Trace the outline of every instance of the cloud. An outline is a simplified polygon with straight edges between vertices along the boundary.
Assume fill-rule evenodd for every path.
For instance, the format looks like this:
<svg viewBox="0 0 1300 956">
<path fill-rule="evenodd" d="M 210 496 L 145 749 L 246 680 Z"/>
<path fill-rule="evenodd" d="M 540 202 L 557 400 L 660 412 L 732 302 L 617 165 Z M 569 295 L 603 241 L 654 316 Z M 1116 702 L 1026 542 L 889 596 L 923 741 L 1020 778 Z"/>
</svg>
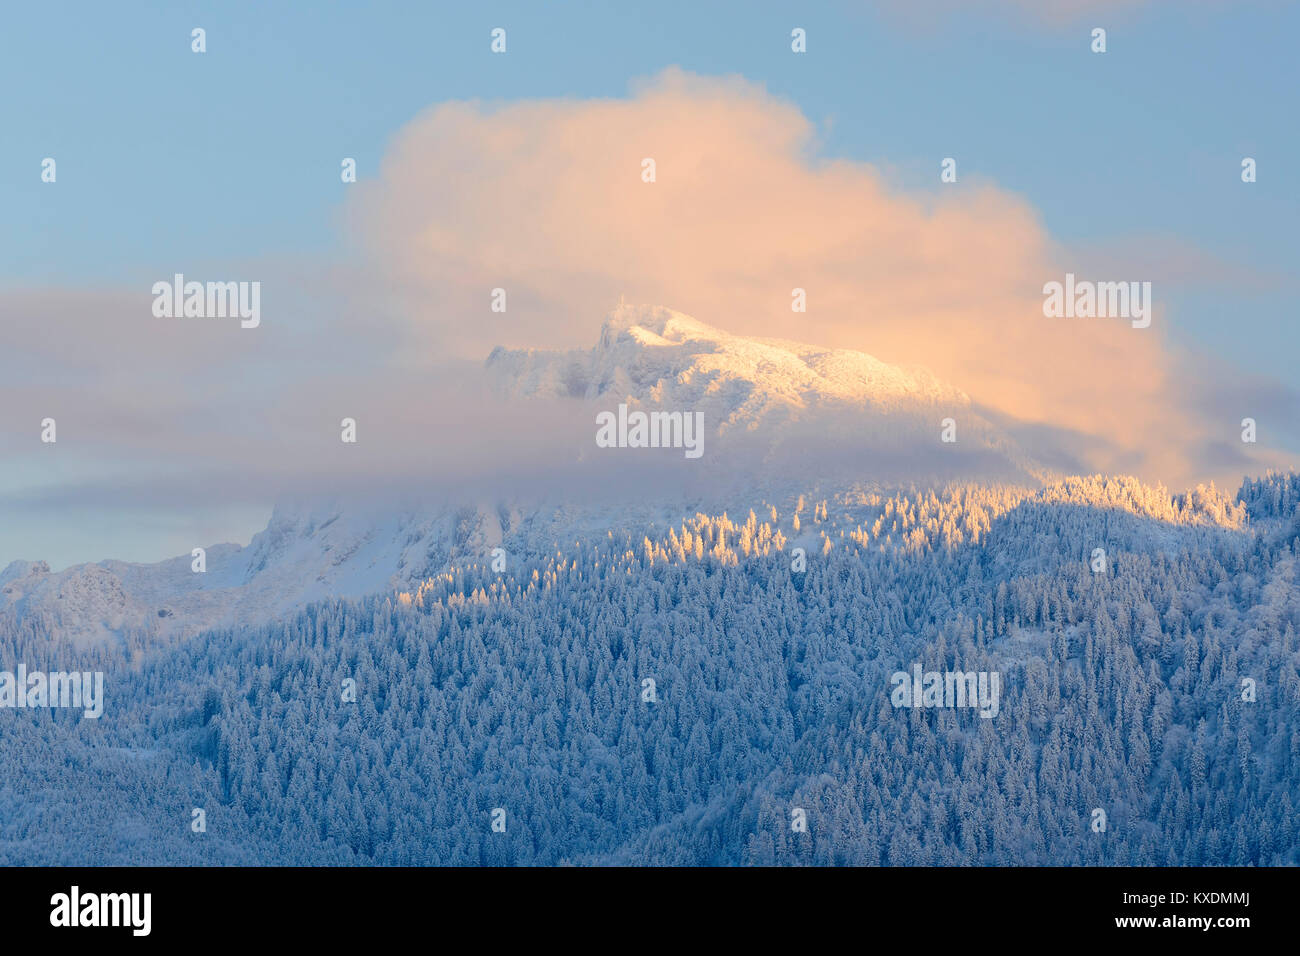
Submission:
<svg viewBox="0 0 1300 956">
<path fill-rule="evenodd" d="M 1085 274 L 1097 251 L 1074 257 L 1052 240 L 1023 198 L 973 178 L 940 186 L 928 195 L 903 195 L 869 164 L 818 158 L 814 123 L 794 106 L 743 80 L 704 78 L 671 68 L 619 100 L 541 100 L 492 105 L 466 101 L 439 105 L 412 121 L 393 142 L 377 180 L 357 187 L 347 218 L 391 285 L 395 307 L 412 320 L 422 354 L 482 355 L 494 344 L 547 347 L 590 344 L 594 321 L 619 297 L 668 305 L 731 331 L 861 349 L 894 364 L 923 365 L 1006 417 L 1084 437 L 1079 456 L 1101 471 L 1124 470 L 1177 483 L 1197 476 L 1194 449 L 1215 437 L 1188 410 L 1167 334 L 1170 318 L 1157 301 L 1153 327 L 1137 330 L 1121 319 L 1044 319 L 1042 286 L 1070 271 L 1099 280 L 1150 279 L 1147 274 Z M 507 313 L 488 310 L 493 288 L 507 290 Z M 792 289 L 806 289 L 808 313 L 791 312 Z M 642 182 L 642 162 L 654 159 L 656 182 Z M 1136 265 L 1153 269 L 1149 254 Z"/>
<path fill-rule="evenodd" d="M 520 481 L 586 495 L 631 484 L 574 460 L 592 432 L 587 412 L 557 403 L 505 401 L 485 389 L 482 362 L 494 346 L 591 347 L 603 317 L 619 299 L 668 305 L 732 332 L 859 349 L 894 364 L 923 366 L 957 386 L 1047 462 L 1072 470 L 1132 473 L 1179 487 L 1212 477 L 1228 481 L 1294 460 L 1276 449 L 1296 446 L 1296 391 L 1180 351 L 1169 337 L 1174 319 L 1160 305 L 1161 283 L 1208 276 L 1227 288 L 1273 286 L 1276 278 L 1223 268 L 1176 241 L 1071 251 L 1053 241 L 1022 197 L 970 177 L 921 195 L 901 193 L 872 165 L 819 157 L 814 123 L 792 105 L 741 79 L 702 78 L 673 69 L 636 87 L 626 99 L 442 103 L 413 120 L 393 141 L 377 178 L 351 187 L 344 222 L 360 253 L 351 263 L 164 263 L 136 288 L 86 292 L 35 288 L 0 293 L 6 340 L 0 352 L 0 439 L 8 465 L 0 481 L 0 522 L 28 514 L 27 540 L 42 542 L 48 516 L 170 513 L 170 554 L 186 551 L 217 509 L 253 510 L 287 493 L 360 489 L 373 493 L 407 482 L 473 496 Z M 1042 286 L 1068 271 L 1099 280 L 1155 279 L 1156 317 L 1148 330 L 1114 319 L 1044 319 Z M 154 318 L 150 285 L 181 269 L 189 278 L 262 281 L 262 325 L 246 331 L 234 320 Z M 1260 446 L 1241 445 L 1238 424 L 1247 414 L 1259 418 Z M 38 444 L 39 421 L 58 419 L 58 446 Z M 360 423 L 356 447 L 338 441 L 344 416 Z M 120 555 L 118 523 L 94 547 Z M 794 288 L 806 289 L 808 312 L 790 311 Z M 680 478 L 676 467 L 640 476 L 646 482 Z M 507 292 L 506 313 L 489 309 L 495 287 Z M 641 181 L 645 158 L 655 159 L 655 183 Z"/>
</svg>

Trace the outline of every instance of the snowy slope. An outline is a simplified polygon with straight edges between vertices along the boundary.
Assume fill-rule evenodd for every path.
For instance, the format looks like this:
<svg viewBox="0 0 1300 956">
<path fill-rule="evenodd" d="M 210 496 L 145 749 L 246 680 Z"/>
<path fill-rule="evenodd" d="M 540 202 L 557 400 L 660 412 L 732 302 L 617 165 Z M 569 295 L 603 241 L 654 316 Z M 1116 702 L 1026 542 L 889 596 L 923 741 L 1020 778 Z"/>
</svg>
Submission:
<svg viewBox="0 0 1300 956">
<path fill-rule="evenodd" d="M 150 565 L 110 560 L 52 572 L 46 562 L 14 561 L 0 572 L 0 634 L 22 622 L 45 636 L 64 638 L 79 646 L 135 640 L 144 644 L 186 637 L 214 627 L 248 625 L 282 617 L 311 602 L 328 597 L 359 597 L 408 588 L 450 566 L 488 565 L 494 547 L 506 544 L 513 562 L 532 560 L 553 549 L 555 542 L 604 534 L 609 527 L 630 523 L 641 527 L 668 521 L 669 513 L 653 505 L 628 508 L 553 506 L 524 510 L 516 506 L 431 507 L 420 510 L 382 510 L 364 506 L 303 501 L 277 506 L 267 526 L 246 547 L 222 543 L 206 549 L 206 572 L 195 573 L 189 554 Z"/>
<path fill-rule="evenodd" d="M 206 549 L 206 571 L 197 574 L 188 555 L 153 564 L 102 561 L 52 573 L 45 562 L 14 562 L 0 573 L 0 618 L 24 620 L 83 645 L 136 633 L 147 639 L 189 635 L 207 628 L 270 619 L 326 596 L 361 596 L 387 590 L 428 573 L 468 554 L 483 555 L 501 535 L 501 516 L 487 509 L 464 509 L 427 514 L 347 512 L 337 505 L 296 503 L 276 507 L 267 528 L 255 536 L 247 547 L 224 543 Z"/>
</svg>

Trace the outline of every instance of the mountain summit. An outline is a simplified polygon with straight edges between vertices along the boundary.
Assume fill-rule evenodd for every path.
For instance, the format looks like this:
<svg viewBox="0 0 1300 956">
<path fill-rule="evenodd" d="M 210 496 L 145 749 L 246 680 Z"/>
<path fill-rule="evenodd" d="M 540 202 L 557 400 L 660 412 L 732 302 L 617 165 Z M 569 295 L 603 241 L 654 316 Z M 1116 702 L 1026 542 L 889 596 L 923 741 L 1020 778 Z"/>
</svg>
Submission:
<svg viewBox="0 0 1300 956">
<path fill-rule="evenodd" d="M 603 323 L 597 343 L 592 349 L 563 351 L 494 349 L 486 367 L 509 392 L 521 396 L 571 397 L 592 400 L 614 399 L 699 408 L 717 422 L 719 432 L 740 423 L 753 426 L 775 415 L 839 402 L 886 414 L 923 404 L 956 409 L 970 407 L 970 398 L 922 369 L 900 369 L 859 351 L 818 347 L 785 340 L 743 337 L 715 328 L 680 312 L 661 307 L 619 305 Z"/>
<path fill-rule="evenodd" d="M 956 478 L 1038 484 L 1048 474 L 1003 431 L 978 411 L 968 395 L 923 369 L 894 367 L 862 351 L 823 348 L 789 340 L 737 336 L 666 307 L 620 305 L 606 318 L 593 348 L 565 350 L 495 349 L 485 363 L 491 381 L 500 392 L 519 398 L 574 399 L 605 409 L 623 402 L 634 408 L 701 411 L 714 441 L 712 464 L 733 472 L 738 465 L 771 472 L 799 465 L 845 472 L 853 480 L 929 482 Z"/>
</svg>

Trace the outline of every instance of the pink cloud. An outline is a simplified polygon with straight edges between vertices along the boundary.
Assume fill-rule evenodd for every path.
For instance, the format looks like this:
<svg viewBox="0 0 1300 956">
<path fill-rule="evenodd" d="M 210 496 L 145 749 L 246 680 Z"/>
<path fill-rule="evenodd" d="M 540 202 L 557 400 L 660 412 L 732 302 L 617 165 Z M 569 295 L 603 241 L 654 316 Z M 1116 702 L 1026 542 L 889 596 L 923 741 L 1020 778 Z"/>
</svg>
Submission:
<svg viewBox="0 0 1300 956">
<path fill-rule="evenodd" d="M 1042 285 L 1075 268 L 1022 198 L 987 183 L 938 184 L 929 196 L 902 195 L 871 165 L 817 158 L 814 124 L 796 108 L 744 80 L 703 78 L 670 68 L 623 100 L 545 100 L 498 106 L 459 102 L 437 106 L 414 120 L 393 143 L 377 180 L 358 187 L 349 215 L 412 321 L 413 346 L 424 354 L 482 356 L 495 344 L 544 347 L 590 345 L 597 323 L 617 298 L 665 304 L 736 333 L 788 338 L 866 351 L 894 364 L 923 365 L 1005 415 L 1093 436 L 1089 454 L 1099 470 L 1123 468 L 1170 481 L 1192 476 L 1187 450 L 1206 437 L 1184 408 L 1156 291 L 1155 322 L 1145 330 L 1114 319 L 1045 319 Z M 508 312 L 489 311 L 491 289 L 507 289 Z M 791 292 L 806 289 L 808 313 L 791 312 Z M 655 160 L 656 182 L 641 181 L 644 158 Z M 1092 276 L 1102 281 L 1149 278 L 1127 274 Z"/>
</svg>

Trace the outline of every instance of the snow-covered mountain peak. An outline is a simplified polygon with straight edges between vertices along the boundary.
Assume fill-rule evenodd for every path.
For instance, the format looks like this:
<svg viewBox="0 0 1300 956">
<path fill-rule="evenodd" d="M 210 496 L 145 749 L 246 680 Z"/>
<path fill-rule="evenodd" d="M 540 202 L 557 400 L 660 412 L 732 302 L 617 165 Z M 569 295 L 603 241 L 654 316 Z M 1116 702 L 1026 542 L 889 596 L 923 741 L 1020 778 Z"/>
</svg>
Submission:
<svg viewBox="0 0 1300 956">
<path fill-rule="evenodd" d="M 953 410 L 970 406 L 970 398 L 924 370 L 896 368 L 860 351 L 823 348 L 791 341 L 737 336 L 667 307 L 620 305 L 604 320 L 596 345 L 588 350 L 495 349 L 486 364 L 497 385 L 517 397 L 562 397 L 698 408 L 710 415 L 720 431 L 743 420 L 750 428 L 773 413 L 833 405 L 887 413 L 937 404 Z"/>
<path fill-rule="evenodd" d="M 720 342 L 732 337 L 729 333 L 706 324 L 692 317 L 665 307 L 619 303 L 603 321 L 597 349 L 611 347 L 619 338 L 626 336 L 646 347 L 669 347 L 689 342 Z"/>
</svg>

